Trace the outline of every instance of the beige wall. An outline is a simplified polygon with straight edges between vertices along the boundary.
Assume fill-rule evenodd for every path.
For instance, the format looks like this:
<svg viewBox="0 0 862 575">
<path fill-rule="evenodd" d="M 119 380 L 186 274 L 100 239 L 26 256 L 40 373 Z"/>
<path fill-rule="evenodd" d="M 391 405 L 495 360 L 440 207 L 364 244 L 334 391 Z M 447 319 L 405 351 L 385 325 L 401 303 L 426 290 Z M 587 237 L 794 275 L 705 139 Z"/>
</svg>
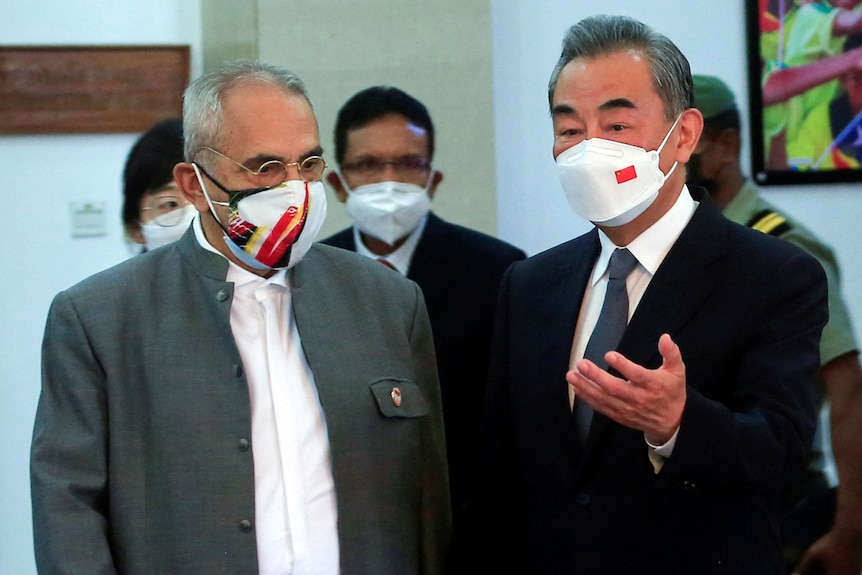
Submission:
<svg viewBox="0 0 862 575">
<path fill-rule="evenodd" d="M 496 235 L 496 218 L 491 45 L 491 0 L 398 0 L 319 0 L 299 2 L 292 0 L 252 0 L 240 2 L 225 0 L 202 0 L 204 63 L 206 70 L 234 57 L 255 57 L 290 68 L 305 80 L 320 123 L 321 140 L 330 164 L 334 164 L 332 132 L 337 111 L 344 101 L 360 89 L 377 84 L 395 85 L 423 101 L 430 111 L 437 133 L 436 167 L 446 175 L 434 201 L 434 211 L 446 219 Z M 329 192 L 329 215 L 321 237 L 350 224 L 345 210 Z"/>
</svg>

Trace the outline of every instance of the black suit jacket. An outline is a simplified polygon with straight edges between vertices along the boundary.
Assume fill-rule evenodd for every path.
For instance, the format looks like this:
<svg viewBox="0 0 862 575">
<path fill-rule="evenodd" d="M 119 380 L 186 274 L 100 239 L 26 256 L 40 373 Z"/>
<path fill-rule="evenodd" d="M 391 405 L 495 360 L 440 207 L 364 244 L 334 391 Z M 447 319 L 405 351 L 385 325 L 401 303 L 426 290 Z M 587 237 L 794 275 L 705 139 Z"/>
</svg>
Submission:
<svg viewBox="0 0 862 575">
<path fill-rule="evenodd" d="M 655 274 L 628 326 L 617 350 L 633 361 L 652 369 L 662 364 L 656 345 L 661 334 L 669 333 L 680 348 L 686 368 L 687 400 L 674 452 L 657 475 L 650 463 L 643 433 L 618 424 L 597 413 L 583 451 L 577 440 L 564 379 L 584 290 L 600 248 L 597 230 L 512 266 L 502 282 L 493 350 L 484 433 L 485 475 L 476 492 L 483 495 L 487 558 L 504 548 L 506 567 L 514 572 L 584 574 L 625 573 L 699 575 L 722 573 L 761 575 L 782 572 L 772 499 L 779 488 L 804 469 L 816 421 L 815 374 L 819 364 L 818 343 L 827 315 L 825 275 L 817 262 L 798 248 L 729 222 L 711 205 L 703 201 Z"/>
<path fill-rule="evenodd" d="M 474 230 L 446 222 L 431 212 L 412 258 L 407 277 L 417 283 L 423 292 L 432 328 L 442 395 L 453 503 L 456 513 L 461 504 L 461 487 L 468 460 L 474 453 L 487 374 L 488 360 L 498 287 L 504 272 L 511 263 L 526 257 L 524 252 L 500 240 Z M 321 242 L 349 250 L 356 251 L 352 228 L 347 228 Z"/>
</svg>

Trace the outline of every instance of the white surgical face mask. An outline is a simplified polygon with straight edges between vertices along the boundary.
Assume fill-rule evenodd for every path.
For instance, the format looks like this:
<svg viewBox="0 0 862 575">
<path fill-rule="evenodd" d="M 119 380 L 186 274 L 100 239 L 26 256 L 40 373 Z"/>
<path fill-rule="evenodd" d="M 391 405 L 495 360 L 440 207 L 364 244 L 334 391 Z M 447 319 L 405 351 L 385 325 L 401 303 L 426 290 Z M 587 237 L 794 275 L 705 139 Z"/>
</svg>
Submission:
<svg viewBox="0 0 862 575">
<path fill-rule="evenodd" d="M 150 251 L 178 240 L 186 230 L 198 212 L 193 204 L 189 204 L 175 211 L 181 213 L 181 216 L 175 213 L 163 214 L 145 223 L 140 224 L 141 231 L 145 240 L 146 249 Z"/>
<path fill-rule="evenodd" d="M 596 224 L 611 227 L 620 226 L 630 222 L 644 212 L 655 200 L 661 187 L 677 166 L 676 161 L 667 174 L 663 173 L 659 165 L 661 151 L 679 120 L 679 116 L 667 133 L 657 150 L 649 151 L 639 147 L 599 138 L 587 139 L 560 154 L 556 159 L 562 186 L 571 207 L 578 215 Z"/>
<path fill-rule="evenodd" d="M 415 230 L 422 219 L 430 211 L 431 205 L 428 189 L 433 176 L 432 172 L 425 187 L 397 181 L 387 181 L 366 185 L 351 189 L 341 180 L 348 193 L 346 207 L 361 232 L 377 238 L 390 245 L 394 245 L 397 241 Z"/>
<path fill-rule="evenodd" d="M 268 189 L 232 193 L 228 202 L 215 202 L 211 200 L 196 165 L 192 164 L 213 215 L 225 231 L 224 240 L 227 247 L 235 257 L 251 268 L 261 270 L 290 268 L 299 263 L 315 241 L 325 219 L 327 211 L 325 188 L 321 181 L 306 182 L 299 180 L 290 180 Z M 216 214 L 213 204 L 229 206 L 227 228 L 221 222 Z"/>
</svg>

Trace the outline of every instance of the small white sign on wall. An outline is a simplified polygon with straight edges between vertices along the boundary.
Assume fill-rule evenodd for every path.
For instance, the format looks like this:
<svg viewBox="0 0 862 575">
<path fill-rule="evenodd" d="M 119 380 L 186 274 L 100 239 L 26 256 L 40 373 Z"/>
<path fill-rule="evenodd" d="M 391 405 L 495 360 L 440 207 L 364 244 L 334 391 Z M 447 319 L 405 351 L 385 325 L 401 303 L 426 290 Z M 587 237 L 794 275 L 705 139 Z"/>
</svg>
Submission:
<svg viewBox="0 0 862 575">
<path fill-rule="evenodd" d="M 105 201 L 74 201 L 70 203 L 71 225 L 71 233 L 72 237 L 96 237 L 107 235 L 105 213 Z"/>
</svg>

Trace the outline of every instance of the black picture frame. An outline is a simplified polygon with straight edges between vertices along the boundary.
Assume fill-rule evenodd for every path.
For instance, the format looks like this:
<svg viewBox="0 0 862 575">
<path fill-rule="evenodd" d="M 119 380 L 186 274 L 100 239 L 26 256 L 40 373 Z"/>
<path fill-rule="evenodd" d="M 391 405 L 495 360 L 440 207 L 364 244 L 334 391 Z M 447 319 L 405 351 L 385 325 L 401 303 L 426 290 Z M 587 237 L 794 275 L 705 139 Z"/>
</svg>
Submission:
<svg viewBox="0 0 862 575">
<path fill-rule="evenodd" d="M 789 73 L 810 74 L 814 68 L 791 62 L 781 62 L 788 55 L 781 52 L 793 35 L 807 30 L 801 23 L 816 21 L 818 16 L 801 18 L 798 12 L 789 19 L 790 11 L 799 9 L 793 0 L 745 0 L 749 98 L 749 119 L 752 177 L 760 185 L 783 185 L 861 182 L 862 176 L 862 111 L 854 116 L 848 124 L 843 123 L 852 111 L 847 94 L 841 84 L 840 76 L 818 85 L 819 89 L 812 89 L 782 101 L 776 99 L 776 86 L 789 87 L 789 82 L 768 83 L 763 80 L 787 79 Z M 817 60 L 812 63 L 824 72 L 823 60 Z M 837 127 L 843 125 L 851 132 L 847 135 Z M 843 152 L 849 149 L 855 152 L 853 158 Z"/>
</svg>

